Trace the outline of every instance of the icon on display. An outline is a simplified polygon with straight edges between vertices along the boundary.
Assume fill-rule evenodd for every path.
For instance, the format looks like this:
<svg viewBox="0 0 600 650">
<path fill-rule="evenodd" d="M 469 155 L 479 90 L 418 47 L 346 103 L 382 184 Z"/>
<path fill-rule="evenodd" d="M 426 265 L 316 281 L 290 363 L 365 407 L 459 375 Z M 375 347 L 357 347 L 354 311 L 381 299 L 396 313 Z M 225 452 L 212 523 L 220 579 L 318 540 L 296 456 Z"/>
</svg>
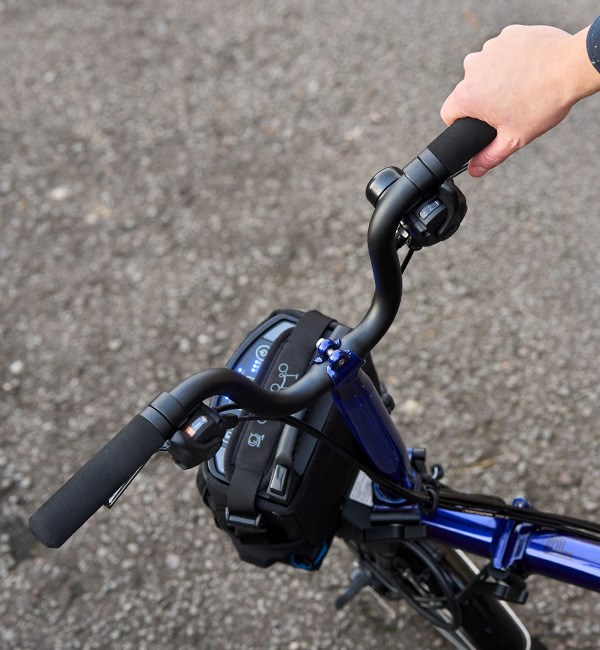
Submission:
<svg viewBox="0 0 600 650">
<path fill-rule="evenodd" d="M 281 380 L 282 380 L 280 384 L 276 382 L 271 385 L 270 388 L 271 391 L 278 391 L 284 388 L 288 377 L 292 377 L 293 379 L 298 380 L 299 374 L 288 373 L 289 367 L 288 363 L 283 363 L 278 366 L 279 376 Z"/>
</svg>

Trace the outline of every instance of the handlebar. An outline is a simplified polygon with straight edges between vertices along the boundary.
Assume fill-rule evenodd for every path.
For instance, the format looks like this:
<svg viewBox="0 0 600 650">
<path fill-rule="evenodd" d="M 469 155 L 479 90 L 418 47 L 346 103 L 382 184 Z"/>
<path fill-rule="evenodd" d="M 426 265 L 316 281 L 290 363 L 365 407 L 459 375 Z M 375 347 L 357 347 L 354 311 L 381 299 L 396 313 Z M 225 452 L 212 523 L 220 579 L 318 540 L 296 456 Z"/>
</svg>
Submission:
<svg viewBox="0 0 600 650">
<path fill-rule="evenodd" d="M 456 121 L 429 144 L 428 149 L 448 171 L 449 176 L 453 176 L 462 169 L 467 162 L 495 139 L 497 130 L 485 122 L 474 118 L 461 118 Z"/>
<path fill-rule="evenodd" d="M 192 413 L 203 400 L 218 394 L 225 395 L 244 408 L 258 415 L 275 417 L 289 415 L 302 409 L 330 389 L 331 384 L 324 365 L 312 365 L 307 373 L 289 388 L 274 392 L 264 389 L 232 370 L 221 368 L 206 370 L 187 378 L 168 393 L 162 393 L 72 476 L 30 519 L 29 525 L 32 532 L 44 545 L 55 548 L 60 546 L 143 465 Z M 342 348 L 351 350 L 364 358 L 381 339 L 393 322 L 399 308 L 402 291 L 402 276 L 395 243 L 395 236 L 401 219 L 416 203 L 433 195 L 445 181 L 461 170 L 468 160 L 494 139 L 496 131 L 486 123 L 470 118 L 463 118 L 449 127 L 403 169 L 403 174 L 384 193 L 378 201 L 369 226 L 368 245 L 375 282 L 375 291 L 370 308 L 358 326 L 342 339 Z"/>
<path fill-rule="evenodd" d="M 103 447 L 33 514 L 29 521 L 30 530 L 46 547 L 58 548 L 91 517 L 132 475 L 141 466 L 146 463 L 165 441 L 162 435 L 143 415 L 136 415 L 124 428 Z"/>
</svg>

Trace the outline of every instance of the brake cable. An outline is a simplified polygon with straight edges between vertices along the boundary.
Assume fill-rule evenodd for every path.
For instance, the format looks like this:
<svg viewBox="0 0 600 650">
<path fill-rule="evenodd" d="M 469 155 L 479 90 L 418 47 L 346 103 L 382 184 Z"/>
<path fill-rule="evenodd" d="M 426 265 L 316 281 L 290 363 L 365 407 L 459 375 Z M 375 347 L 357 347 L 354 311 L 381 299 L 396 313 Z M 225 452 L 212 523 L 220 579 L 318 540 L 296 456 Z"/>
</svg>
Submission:
<svg viewBox="0 0 600 650">
<path fill-rule="evenodd" d="M 433 506 L 456 511 L 513 520 L 534 525 L 539 528 L 577 535 L 600 543 L 600 525 L 570 516 L 556 514 L 529 508 L 522 508 L 507 504 L 499 497 L 491 495 L 472 494 L 455 491 L 437 484 L 427 483 L 427 492 L 420 492 L 403 487 L 381 475 L 368 464 L 358 459 L 336 440 L 319 430 L 293 416 L 271 418 L 259 418 L 262 420 L 279 421 L 301 429 L 332 449 L 344 460 L 352 464 L 365 473 L 372 480 L 397 496 L 419 505 L 425 510 L 431 510 Z M 236 405 L 228 404 L 217 407 L 218 412 L 235 409 Z M 256 415 L 239 416 L 239 421 L 247 421 L 259 419 Z"/>
</svg>

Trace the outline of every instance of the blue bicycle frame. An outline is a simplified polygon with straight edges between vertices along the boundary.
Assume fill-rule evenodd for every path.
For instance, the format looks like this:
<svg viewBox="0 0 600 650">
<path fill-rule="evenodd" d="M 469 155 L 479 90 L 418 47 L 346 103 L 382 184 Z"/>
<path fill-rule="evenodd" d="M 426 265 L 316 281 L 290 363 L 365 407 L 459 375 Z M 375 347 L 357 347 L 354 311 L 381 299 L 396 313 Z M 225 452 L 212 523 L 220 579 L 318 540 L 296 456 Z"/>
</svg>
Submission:
<svg viewBox="0 0 600 650">
<path fill-rule="evenodd" d="M 600 592 L 600 544 L 578 537 L 547 530 L 536 530 L 533 525 L 505 518 L 477 515 L 437 508 L 421 515 L 421 523 L 426 526 L 428 536 L 443 543 L 477 555 L 490 558 L 494 569 L 509 570 L 517 561 L 526 574 L 537 574 Z M 322 346 L 329 358 L 327 370 L 333 384 L 333 399 L 353 434 L 372 465 L 384 476 L 405 487 L 414 487 L 415 477 L 410 461 L 410 454 L 371 380 L 360 368 L 365 362 L 353 352 L 336 349 L 336 344 Z M 392 512 L 402 506 L 402 511 L 406 512 L 407 502 L 386 497 L 385 490 L 375 488 L 373 495 L 375 507 L 386 508 Z M 516 499 L 513 505 L 528 507 L 525 499 Z"/>
</svg>

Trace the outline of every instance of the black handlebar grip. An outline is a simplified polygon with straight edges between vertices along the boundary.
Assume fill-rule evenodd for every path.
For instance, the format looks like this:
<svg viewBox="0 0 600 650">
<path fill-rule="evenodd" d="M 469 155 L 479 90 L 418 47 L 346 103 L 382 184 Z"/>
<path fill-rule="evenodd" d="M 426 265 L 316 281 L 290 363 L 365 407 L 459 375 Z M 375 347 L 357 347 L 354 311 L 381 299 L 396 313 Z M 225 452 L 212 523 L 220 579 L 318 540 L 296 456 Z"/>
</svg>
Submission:
<svg viewBox="0 0 600 650">
<path fill-rule="evenodd" d="M 102 448 L 32 515 L 29 521 L 29 528 L 36 538 L 46 546 L 52 548 L 58 548 L 85 523 L 144 463 L 148 461 L 164 442 L 163 436 L 150 422 L 141 415 L 137 415 L 113 438 Z"/>
<path fill-rule="evenodd" d="M 497 132 L 495 128 L 480 120 L 466 117 L 457 120 L 437 137 L 427 148 L 447 170 L 450 176 L 456 174 L 467 162 L 495 139 Z"/>
</svg>

